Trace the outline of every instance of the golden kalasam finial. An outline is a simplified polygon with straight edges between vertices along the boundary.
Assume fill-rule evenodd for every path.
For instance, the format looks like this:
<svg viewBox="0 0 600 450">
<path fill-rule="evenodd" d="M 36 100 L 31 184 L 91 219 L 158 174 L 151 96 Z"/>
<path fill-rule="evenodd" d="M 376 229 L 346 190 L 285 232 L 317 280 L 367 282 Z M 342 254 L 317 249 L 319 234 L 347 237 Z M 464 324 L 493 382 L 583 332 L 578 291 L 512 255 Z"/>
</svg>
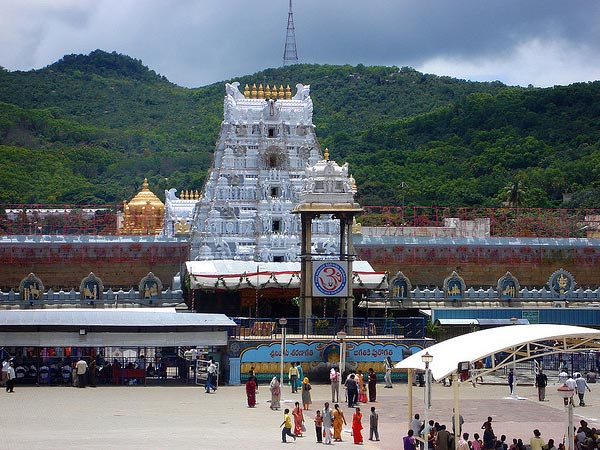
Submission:
<svg viewBox="0 0 600 450">
<path fill-rule="evenodd" d="M 199 193 L 197 189 L 196 189 L 194 193 L 194 198 L 196 201 L 199 197 Z"/>
<path fill-rule="evenodd" d="M 285 95 L 284 89 L 283 85 L 280 85 L 279 90 L 279 91 L 278 95 L 279 99 L 284 99 Z"/>
<path fill-rule="evenodd" d="M 328 148 L 326 148 L 324 154 L 324 158 L 327 162 L 329 159 L 329 152 Z"/>
<path fill-rule="evenodd" d="M 252 87 L 251 96 L 251 97 L 255 99 L 256 97 L 257 99 L 257 90 L 255 82 Z"/>
<path fill-rule="evenodd" d="M 271 93 L 271 98 L 276 99 L 277 99 L 278 95 L 278 92 L 276 84 L 274 84 Z"/>
<path fill-rule="evenodd" d="M 258 98 L 260 99 L 264 99 L 264 92 L 262 83 L 259 84 L 258 93 Z"/>
<path fill-rule="evenodd" d="M 266 85 L 265 94 L 265 98 L 268 99 L 271 97 L 271 92 L 269 84 Z"/>
<path fill-rule="evenodd" d="M 247 83 L 245 86 L 244 93 L 244 97 L 246 98 L 250 98 L 250 93 L 249 86 Z"/>
<path fill-rule="evenodd" d="M 286 87 L 286 91 L 285 96 L 286 99 L 290 99 L 292 98 L 291 89 L 289 85 L 289 83 Z"/>
</svg>

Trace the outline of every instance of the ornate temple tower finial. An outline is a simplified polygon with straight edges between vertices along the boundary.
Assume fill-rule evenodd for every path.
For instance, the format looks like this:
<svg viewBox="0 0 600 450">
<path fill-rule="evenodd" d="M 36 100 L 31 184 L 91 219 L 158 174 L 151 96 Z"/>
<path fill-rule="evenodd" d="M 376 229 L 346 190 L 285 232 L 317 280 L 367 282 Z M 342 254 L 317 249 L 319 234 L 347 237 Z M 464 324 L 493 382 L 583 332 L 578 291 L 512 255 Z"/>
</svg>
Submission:
<svg viewBox="0 0 600 450">
<path fill-rule="evenodd" d="M 284 99 L 285 94 L 283 85 L 280 85 L 279 90 L 279 99 Z"/>
<path fill-rule="evenodd" d="M 324 160 L 328 161 L 329 159 L 329 152 L 328 148 L 326 148 L 324 154 Z"/>
<path fill-rule="evenodd" d="M 244 93 L 244 97 L 246 98 L 250 98 L 250 93 L 249 86 L 247 83 L 245 86 Z"/>
<path fill-rule="evenodd" d="M 271 97 L 271 92 L 269 84 L 266 85 L 265 93 L 265 97 L 266 99 L 270 99 Z"/>
<path fill-rule="evenodd" d="M 251 97 L 255 99 L 256 97 L 257 99 L 257 90 L 255 82 L 252 87 L 251 96 Z"/>
<path fill-rule="evenodd" d="M 286 87 L 285 96 L 286 99 L 291 99 L 292 97 L 291 89 L 289 85 L 289 83 Z"/>
<path fill-rule="evenodd" d="M 264 97 L 264 92 L 262 83 L 260 83 L 258 89 L 258 97 L 259 99 L 263 99 Z"/>
</svg>

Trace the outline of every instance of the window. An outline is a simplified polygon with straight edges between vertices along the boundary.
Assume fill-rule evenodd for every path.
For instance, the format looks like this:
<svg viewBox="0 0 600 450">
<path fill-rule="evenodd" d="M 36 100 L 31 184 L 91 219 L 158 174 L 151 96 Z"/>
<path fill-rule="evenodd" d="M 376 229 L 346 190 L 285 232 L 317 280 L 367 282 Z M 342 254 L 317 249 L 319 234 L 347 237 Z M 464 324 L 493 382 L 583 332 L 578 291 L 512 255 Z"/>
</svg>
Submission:
<svg viewBox="0 0 600 450">
<path fill-rule="evenodd" d="M 276 135 L 276 131 L 275 127 L 269 127 L 268 130 L 268 137 L 270 138 L 274 138 Z"/>
<path fill-rule="evenodd" d="M 284 260 L 283 256 L 274 256 L 273 258 L 273 262 L 284 262 Z"/>
<path fill-rule="evenodd" d="M 271 197 L 276 198 L 274 197 L 279 197 L 279 188 L 277 187 L 271 187 Z"/>
<path fill-rule="evenodd" d="M 272 231 L 275 232 L 279 232 L 280 230 L 280 221 L 278 220 L 274 220 L 272 223 Z"/>
</svg>

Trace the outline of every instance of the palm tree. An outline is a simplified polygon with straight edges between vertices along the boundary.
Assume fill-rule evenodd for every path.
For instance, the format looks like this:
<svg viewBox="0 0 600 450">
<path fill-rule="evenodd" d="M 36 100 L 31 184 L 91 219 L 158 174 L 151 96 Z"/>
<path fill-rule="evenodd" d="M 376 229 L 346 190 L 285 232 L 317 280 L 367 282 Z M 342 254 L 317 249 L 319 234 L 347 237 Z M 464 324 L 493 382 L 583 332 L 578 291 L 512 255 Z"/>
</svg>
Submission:
<svg viewBox="0 0 600 450">
<path fill-rule="evenodd" d="M 515 179 L 512 184 L 505 188 L 505 196 L 507 205 L 511 207 L 517 207 L 522 206 L 525 192 L 521 189 L 519 180 Z"/>
</svg>

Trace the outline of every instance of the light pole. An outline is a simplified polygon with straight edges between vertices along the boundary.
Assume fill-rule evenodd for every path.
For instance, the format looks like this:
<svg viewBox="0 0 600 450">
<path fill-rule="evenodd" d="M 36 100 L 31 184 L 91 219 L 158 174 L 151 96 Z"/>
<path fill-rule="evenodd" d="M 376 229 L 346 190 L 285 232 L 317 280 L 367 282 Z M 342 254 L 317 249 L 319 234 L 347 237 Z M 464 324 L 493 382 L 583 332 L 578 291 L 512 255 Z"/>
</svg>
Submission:
<svg viewBox="0 0 600 450">
<path fill-rule="evenodd" d="M 338 331 L 337 336 L 340 341 L 340 369 L 339 384 L 339 388 L 338 392 L 342 392 L 342 381 L 345 371 L 345 344 L 344 340 L 346 337 L 347 333 L 343 331 Z M 338 400 L 339 402 L 339 397 Z"/>
<path fill-rule="evenodd" d="M 283 387 L 284 381 L 283 377 L 284 369 L 284 357 L 286 341 L 286 329 L 287 319 L 283 317 L 279 319 L 279 323 L 281 327 L 281 341 L 280 364 L 280 400 L 283 401 Z"/>
<path fill-rule="evenodd" d="M 563 399 L 567 412 L 567 439 L 566 450 L 573 450 L 574 443 L 573 424 L 573 405 L 572 398 L 574 394 L 574 389 L 572 389 L 565 384 L 557 389 L 558 392 Z"/>
<path fill-rule="evenodd" d="M 512 370 L 513 374 L 512 375 L 513 379 L 511 397 L 514 399 L 519 399 L 517 392 L 517 377 L 516 354 L 516 350 L 517 349 L 513 348 L 513 357 Z M 517 325 L 519 320 L 515 317 L 514 317 L 510 319 L 512 325 Z"/>
<path fill-rule="evenodd" d="M 424 434 L 425 446 L 427 446 L 428 439 L 427 434 L 428 436 L 427 430 L 429 419 L 429 409 L 431 405 L 431 389 L 430 370 L 429 365 L 433 360 L 433 356 L 427 352 L 420 357 L 425 365 L 425 391 L 424 400 L 425 404 L 424 417 Z"/>
</svg>

